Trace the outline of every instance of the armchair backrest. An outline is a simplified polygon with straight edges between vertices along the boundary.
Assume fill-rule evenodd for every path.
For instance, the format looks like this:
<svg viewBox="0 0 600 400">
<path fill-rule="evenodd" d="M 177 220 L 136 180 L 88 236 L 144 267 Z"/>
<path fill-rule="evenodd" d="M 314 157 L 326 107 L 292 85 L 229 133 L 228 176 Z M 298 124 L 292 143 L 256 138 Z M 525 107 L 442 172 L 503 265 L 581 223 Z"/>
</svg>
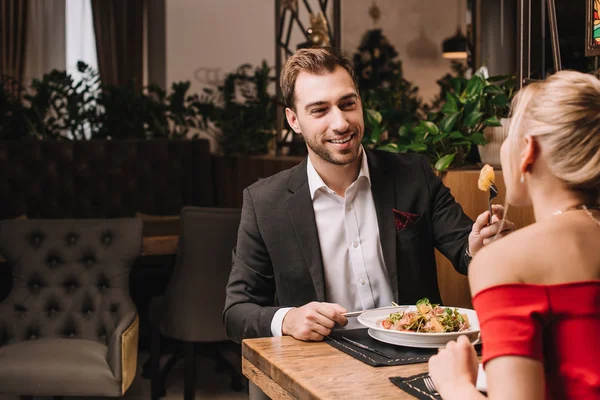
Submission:
<svg viewBox="0 0 600 400">
<path fill-rule="evenodd" d="M 142 221 L 134 218 L 120 219 L 0 220 L 0 252 L 12 268 L 13 286 L 8 296 L 0 305 L 0 346 L 19 341 L 55 337 L 87 339 L 109 344 L 112 334 L 120 326 L 131 324 L 137 313 L 129 294 L 129 272 L 142 249 Z"/>
</svg>

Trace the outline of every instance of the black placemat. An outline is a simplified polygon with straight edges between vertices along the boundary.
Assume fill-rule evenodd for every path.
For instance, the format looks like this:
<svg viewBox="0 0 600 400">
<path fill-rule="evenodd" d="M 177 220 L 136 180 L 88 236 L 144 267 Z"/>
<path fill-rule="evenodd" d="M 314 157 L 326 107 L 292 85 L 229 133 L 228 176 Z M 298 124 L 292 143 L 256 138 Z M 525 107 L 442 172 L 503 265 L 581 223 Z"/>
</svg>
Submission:
<svg viewBox="0 0 600 400">
<path fill-rule="evenodd" d="M 358 360 L 375 367 L 386 366 L 404 365 L 427 362 L 430 356 L 437 353 L 437 349 L 426 349 L 407 347 L 389 344 L 378 341 L 370 337 L 367 332 L 368 328 L 363 329 L 349 330 L 341 330 L 333 331 L 325 340 L 325 342 Z M 347 341 L 343 337 L 367 346 L 380 352 L 391 358 L 388 358 L 357 346 Z"/>
<path fill-rule="evenodd" d="M 441 399 L 440 394 L 433 394 L 427 389 L 423 379 L 428 376 L 428 372 L 419 374 L 408 377 L 390 377 L 389 380 L 401 389 L 417 398 L 422 400 Z M 487 393 L 479 391 L 483 396 L 487 397 Z"/>
<path fill-rule="evenodd" d="M 423 378 L 429 375 L 427 372 L 419 374 L 408 377 L 390 377 L 389 380 L 401 389 L 419 399 L 425 400 L 438 399 L 442 399 L 439 395 L 430 393 L 427 389 L 424 382 Z"/>
</svg>

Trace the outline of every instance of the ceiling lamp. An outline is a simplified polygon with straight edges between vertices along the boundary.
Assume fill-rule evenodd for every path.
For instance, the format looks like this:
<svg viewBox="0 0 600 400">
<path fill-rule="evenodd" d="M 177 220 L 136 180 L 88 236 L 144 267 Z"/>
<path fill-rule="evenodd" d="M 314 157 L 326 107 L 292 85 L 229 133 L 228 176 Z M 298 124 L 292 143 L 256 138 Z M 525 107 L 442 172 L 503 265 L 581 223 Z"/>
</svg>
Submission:
<svg viewBox="0 0 600 400">
<path fill-rule="evenodd" d="M 462 34 L 461 29 L 461 13 L 460 0 L 457 0 L 457 8 L 458 22 L 456 34 L 453 36 L 444 40 L 442 47 L 442 56 L 447 59 L 467 59 L 468 55 L 467 50 L 467 40 L 466 36 Z"/>
<path fill-rule="evenodd" d="M 442 54 L 444 58 L 449 59 L 465 59 L 468 57 L 467 50 L 467 39 L 462 33 L 459 26 L 455 35 L 445 40 L 444 41 L 442 47 Z"/>
</svg>

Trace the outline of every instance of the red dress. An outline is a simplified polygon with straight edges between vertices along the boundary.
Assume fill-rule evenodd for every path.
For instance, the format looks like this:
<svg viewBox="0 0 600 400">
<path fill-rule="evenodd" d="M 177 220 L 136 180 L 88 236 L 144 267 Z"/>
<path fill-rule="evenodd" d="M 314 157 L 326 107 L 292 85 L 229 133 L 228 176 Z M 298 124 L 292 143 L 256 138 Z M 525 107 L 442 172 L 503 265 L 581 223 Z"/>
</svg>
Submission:
<svg viewBox="0 0 600 400">
<path fill-rule="evenodd" d="M 476 294 L 472 300 L 479 319 L 483 349 L 483 363 L 500 356 L 519 355 L 544 362 L 547 399 L 600 399 L 600 281 L 585 281 L 552 285 L 516 284 L 506 284 L 487 288 Z"/>
</svg>

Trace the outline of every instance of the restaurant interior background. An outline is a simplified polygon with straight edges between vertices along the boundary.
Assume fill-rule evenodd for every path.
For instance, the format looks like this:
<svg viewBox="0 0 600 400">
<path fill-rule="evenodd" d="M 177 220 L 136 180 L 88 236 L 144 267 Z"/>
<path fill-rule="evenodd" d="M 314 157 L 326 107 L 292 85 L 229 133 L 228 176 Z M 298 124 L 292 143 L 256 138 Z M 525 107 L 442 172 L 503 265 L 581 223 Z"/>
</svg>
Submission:
<svg viewBox="0 0 600 400">
<path fill-rule="evenodd" d="M 178 234 L 178 210 L 185 205 L 241 207 L 241 190 L 252 182 L 298 163 L 303 154 L 302 143 L 293 143 L 292 138 L 276 131 L 275 80 L 251 91 L 249 105 L 243 105 L 243 86 L 234 87 L 231 108 L 227 110 L 218 93 L 242 64 L 250 64 L 246 78 L 254 85 L 257 68 L 265 61 L 270 79 L 275 77 L 276 53 L 276 4 L 296 8 L 304 29 L 312 25 L 305 4 L 317 11 L 323 0 L 121 0 L 142 5 L 143 26 L 137 36 L 122 35 L 117 38 L 140 56 L 141 73 L 128 77 L 136 79 L 137 89 L 154 84 L 171 94 L 173 82 L 189 82 L 186 95 L 199 94 L 197 100 L 210 110 L 184 100 L 182 115 L 169 106 L 177 99 L 163 98 L 161 117 L 168 132 L 162 136 L 149 129 L 120 129 L 110 132 L 81 123 L 81 137 L 76 137 L 67 129 L 55 129 L 57 137 L 10 125 L 15 108 L 3 91 L 0 109 L 0 170 L 4 175 L 0 180 L 0 218 L 30 217 L 147 216 L 144 235 Z M 387 41 L 378 42 L 379 52 L 392 50 L 397 54 L 389 62 L 399 62 L 394 77 L 402 82 L 400 99 L 414 106 L 408 128 L 412 135 L 424 134 L 430 126 L 423 121 L 433 121 L 439 131 L 443 115 L 426 115 L 444 105 L 442 78 L 464 74 L 463 90 L 475 70 L 485 65 L 490 75 L 516 75 L 519 63 L 519 7 L 525 4 L 530 11 L 532 36 L 529 46 L 531 78 L 539 79 L 552 72 L 554 65 L 550 25 L 545 0 L 342 0 L 325 2 L 328 22 L 345 55 L 353 58 L 366 35 L 378 28 Z M 81 60 L 98 70 L 90 0 L 28 0 L 29 11 L 21 80 L 25 88 L 54 69 L 78 75 L 76 62 Z M 561 68 L 598 73 L 597 57 L 585 57 L 586 0 L 555 0 Z M 151 297 L 162 294 L 176 258 L 174 254 L 142 257 L 131 274 L 131 291 L 141 317 L 140 348 L 148 348 L 147 308 Z M 464 162 L 446 166 L 440 174 L 472 218 L 487 207 L 486 193 L 478 193 L 473 180 L 480 161 L 472 129 Z M 88 176 L 105 182 L 100 188 L 88 183 L 89 193 L 68 191 L 57 186 L 72 178 L 76 168 L 60 160 L 61 147 L 87 141 L 96 128 L 100 139 L 113 141 L 102 150 L 83 149 L 84 164 L 97 165 L 99 176 Z M 124 175 L 147 183 L 137 185 L 137 192 L 120 195 L 137 200 L 117 209 L 126 215 L 115 215 L 115 209 L 103 210 L 102 196 L 111 191 L 108 176 Z M 439 282 L 446 281 L 446 295 L 457 305 L 470 305 L 467 282 L 444 265 Z M 463 68 L 452 67 L 452 61 L 442 57 L 442 43 L 457 34 L 457 30 L 468 37 L 468 58 L 454 61 Z M 113 153 L 117 139 L 175 142 L 168 151 L 149 148 L 145 154 L 137 148 Z M 114 94 L 128 96 L 115 120 L 123 122 L 138 118 L 126 102 L 144 102 L 127 90 Z M 383 115 L 384 125 L 390 113 L 372 102 L 373 114 L 367 115 L 367 128 L 386 130 L 378 119 Z M 9 267 L 0 267 L 0 300 L 4 299 L 13 285 Z M 176 155 L 183 158 L 178 168 L 191 168 L 186 179 L 167 176 Z M 148 169 L 134 173 L 127 170 L 125 160 L 134 153 Z M 292 50 L 309 38 L 296 26 L 291 32 L 289 46 Z M 65 204 L 77 204 L 79 197 L 89 198 L 90 204 L 65 210 Z M 531 213 L 526 210 L 516 218 L 524 224 L 533 222 Z M 420 144 L 411 143 L 405 151 L 424 152 Z M 243 130 L 220 133 L 214 128 L 230 126 Z M 189 148 L 199 138 L 208 140 L 210 145 Z M 113 190 L 127 187 L 128 182 L 118 182 Z M 383 138 L 367 145 L 387 145 Z M 62 143 L 59 147 L 44 148 L 49 142 Z M 267 99 L 255 97 L 264 88 Z M 2 0 L 3 12 L 7 10 L 9 0 Z M 113 166 L 111 158 L 117 158 L 123 163 Z M 55 167 L 49 168 L 44 157 L 48 157 Z M 340 27 L 333 27 L 338 12 Z M 489 117 L 504 117 L 491 111 Z M 68 147 L 68 152 L 80 151 L 75 147 Z M 470 175 L 452 173 L 467 170 Z M 500 91 L 509 89 L 498 83 Z M 118 62 L 133 62 L 126 57 Z"/>
</svg>

